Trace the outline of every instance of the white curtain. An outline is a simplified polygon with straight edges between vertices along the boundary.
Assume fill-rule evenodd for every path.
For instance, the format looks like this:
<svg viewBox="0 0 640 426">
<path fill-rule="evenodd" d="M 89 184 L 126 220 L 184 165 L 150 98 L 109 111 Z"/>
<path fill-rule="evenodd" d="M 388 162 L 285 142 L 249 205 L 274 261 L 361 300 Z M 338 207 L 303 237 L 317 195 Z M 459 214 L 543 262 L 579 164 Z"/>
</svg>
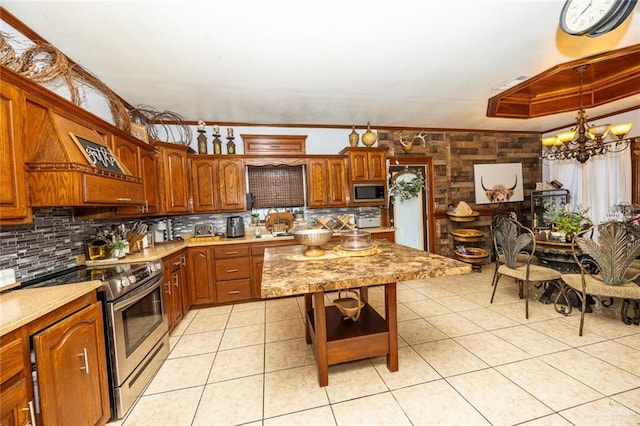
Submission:
<svg viewBox="0 0 640 426">
<path fill-rule="evenodd" d="M 628 149 L 622 152 L 596 156 L 589 159 L 582 165 L 577 160 L 554 161 L 543 160 L 543 177 L 546 183 L 554 179 L 563 183 L 563 188 L 570 190 L 570 203 L 573 209 L 578 205 L 590 208 L 589 215 L 595 224 L 604 220 L 615 204 L 631 201 L 631 161 L 630 150 Z"/>
</svg>

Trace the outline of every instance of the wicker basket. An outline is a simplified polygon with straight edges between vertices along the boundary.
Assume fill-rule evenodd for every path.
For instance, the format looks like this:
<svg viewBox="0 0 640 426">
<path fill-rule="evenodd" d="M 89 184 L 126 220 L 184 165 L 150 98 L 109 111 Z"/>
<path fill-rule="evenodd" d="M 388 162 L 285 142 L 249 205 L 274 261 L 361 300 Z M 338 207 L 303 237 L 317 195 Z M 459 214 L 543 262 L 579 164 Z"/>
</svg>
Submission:
<svg viewBox="0 0 640 426">
<path fill-rule="evenodd" d="M 359 296 L 359 292 L 352 290 L 340 290 L 338 293 L 338 299 L 333 300 L 333 303 L 342 314 L 344 318 L 342 319 L 346 319 L 348 318 L 354 321 L 357 321 L 360 315 L 361 309 L 364 305 Z M 351 293 L 356 297 L 347 297 Z M 345 293 L 345 297 L 342 296 L 343 291 Z"/>
</svg>

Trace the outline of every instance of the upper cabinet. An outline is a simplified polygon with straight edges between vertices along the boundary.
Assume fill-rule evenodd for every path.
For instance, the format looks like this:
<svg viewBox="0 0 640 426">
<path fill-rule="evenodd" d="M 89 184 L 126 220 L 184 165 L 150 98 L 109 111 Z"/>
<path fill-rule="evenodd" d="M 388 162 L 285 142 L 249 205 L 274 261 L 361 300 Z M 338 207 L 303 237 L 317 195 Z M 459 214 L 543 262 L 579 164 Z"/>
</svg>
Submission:
<svg viewBox="0 0 640 426">
<path fill-rule="evenodd" d="M 345 158 L 341 156 L 339 157 L 312 158 L 307 161 L 307 199 L 308 207 L 319 207 L 330 206 L 334 207 L 347 205 L 347 187 Z"/>
<path fill-rule="evenodd" d="M 202 155 L 190 156 L 191 170 L 191 183 L 193 194 L 193 212 L 240 211 L 246 210 L 246 190 L 243 160 L 236 158 L 221 158 L 216 156 Z"/>
<path fill-rule="evenodd" d="M 159 156 L 158 161 L 160 176 L 161 213 L 173 214 L 174 213 L 188 213 L 190 210 L 190 196 L 189 173 L 187 158 L 188 146 L 158 142 L 153 145 L 159 150 Z"/>
<path fill-rule="evenodd" d="M 4 224 L 18 223 L 26 223 L 31 221 L 31 210 L 27 203 L 27 193 L 24 166 L 25 124 L 26 117 L 25 112 L 25 96 L 23 91 L 3 81 L 0 81 L 0 132 L 0 167 L 2 171 L 0 175 L 0 222 Z"/>
<path fill-rule="evenodd" d="M 157 183 L 158 179 L 156 171 L 156 151 L 152 146 L 145 144 L 142 146 L 114 135 L 112 138 L 112 144 L 115 154 L 120 161 L 129 171 L 133 175 L 142 179 L 144 200 L 144 204 L 137 206 L 117 207 L 117 213 L 120 216 L 126 216 L 145 215 L 157 213 L 160 211 Z"/>
<path fill-rule="evenodd" d="M 349 163 L 350 180 L 353 182 L 374 181 L 384 181 L 386 178 L 386 148 L 354 148 L 350 147 L 342 150 L 341 154 L 347 154 Z"/>
</svg>

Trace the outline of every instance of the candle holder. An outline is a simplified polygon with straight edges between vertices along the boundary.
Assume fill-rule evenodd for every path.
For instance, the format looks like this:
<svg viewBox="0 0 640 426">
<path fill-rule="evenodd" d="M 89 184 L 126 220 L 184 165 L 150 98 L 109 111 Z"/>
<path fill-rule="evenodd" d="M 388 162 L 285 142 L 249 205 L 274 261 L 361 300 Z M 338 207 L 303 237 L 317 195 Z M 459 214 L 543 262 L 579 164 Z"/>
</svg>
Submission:
<svg viewBox="0 0 640 426">
<path fill-rule="evenodd" d="M 198 153 L 201 154 L 207 154 L 207 145 L 206 141 L 205 130 L 203 129 L 199 129 L 197 130 L 199 134 L 197 137 L 198 149 Z"/>
<path fill-rule="evenodd" d="M 227 146 L 227 153 L 230 154 L 236 154 L 236 149 L 235 144 L 233 141 L 234 137 L 232 136 L 227 136 L 227 141 L 228 139 Z"/>
<path fill-rule="evenodd" d="M 214 139 L 213 140 L 213 154 L 217 155 L 221 155 L 222 153 L 222 142 L 219 138 L 220 136 L 219 132 L 219 128 L 218 126 L 214 126 L 213 135 Z"/>
</svg>

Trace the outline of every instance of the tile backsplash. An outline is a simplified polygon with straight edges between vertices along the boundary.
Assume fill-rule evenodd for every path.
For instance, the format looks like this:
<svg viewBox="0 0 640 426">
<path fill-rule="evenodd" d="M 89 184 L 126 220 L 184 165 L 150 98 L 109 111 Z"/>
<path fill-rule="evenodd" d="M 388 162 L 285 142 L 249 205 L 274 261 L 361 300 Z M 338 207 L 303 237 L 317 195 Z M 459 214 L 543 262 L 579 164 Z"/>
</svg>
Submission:
<svg viewBox="0 0 640 426">
<path fill-rule="evenodd" d="M 33 208 L 33 223 L 24 225 L 10 225 L 0 227 L 0 270 L 12 268 L 18 281 L 24 281 L 45 274 L 75 266 L 77 262 L 77 256 L 85 254 L 85 241 L 93 236 L 97 227 L 106 226 L 124 222 L 129 228 L 135 220 L 79 220 L 74 218 L 73 208 Z M 174 239 L 182 234 L 193 233 L 194 225 L 202 223 L 213 223 L 217 231 L 225 231 L 227 216 L 238 215 L 242 216 L 246 226 L 250 221 L 250 212 L 190 215 L 170 217 Z M 342 208 L 338 209 L 309 209 L 304 213 L 307 219 L 320 216 L 352 214 L 367 217 L 373 217 L 380 214 L 378 208 Z M 141 220 L 150 225 L 163 218 L 154 217 Z"/>
</svg>

